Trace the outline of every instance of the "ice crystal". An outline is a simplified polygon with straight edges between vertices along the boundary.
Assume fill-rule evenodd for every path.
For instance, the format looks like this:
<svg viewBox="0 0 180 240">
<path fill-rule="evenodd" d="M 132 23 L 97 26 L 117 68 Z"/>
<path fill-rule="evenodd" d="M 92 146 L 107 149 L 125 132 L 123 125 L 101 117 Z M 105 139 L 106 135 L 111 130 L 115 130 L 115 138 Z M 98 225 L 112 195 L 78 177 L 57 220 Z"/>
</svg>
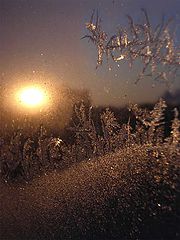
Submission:
<svg viewBox="0 0 180 240">
<path fill-rule="evenodd" d="M 128 15 L 128 27 L 120 27 L 117 33 L 109 37 L 106 32 L 102 30 L 101 20 L 97 13 L 95 24 L 94 21 L 94 12 L 92 15 L 89 23 L 86 24 L 86 28 L 90 34 L 83 37 L 88 39 L 96 46 L 98 54 L 97 61 L 97 67 L 103 63 L 104 55 L 107 59 L 112 58 L 113 62 L 118 62 L 123 60 L 128 61 L 130 66 L 132 66 L 135 60 L 140 60 L 142 64 L 142 71 L 138 75 L 136 82 L 146 76 L 151 77 L 155 80 L 164 80 L 168 85 L 175 76 L 176 76 L 180 66 L 180 56 L 179 47 L 174 42 L 174 35 L 170 32 L 169 27 L 171 20 L 170 18 L 167 22 L 162 21 L 162 23 L 158 25 L 154 28 L 151 24 L 147 13 L 145 9 L 141 9 L 144 16 L 144 23 L 140 24 L 139 23 L 135 23 L 132 17 Z"/>
<path fill-rule="evenodd" d="M 58 168 L 60 166 L 63 159 L 65 144 L 62 139 L 54 137 L 50 137 L 48 140 L 47 145 L 47 156 L 49 163 L 49 165 L 53 168 Z"/>
<path fill-rule="evenodd" d="M 30 177 L 30 171 L 31 171 L 30 169 L 32 164 L 33 158 L 33 152 L 32 150 L 33 146 L 33 142 L 29 137 L 24 144 L 22 152 L 22 165 L 24 172 L 27 177 Z"/>
<path fill-rule="evenodd" d="M 101 20 L 98 15 L 97 13 L 97 15 L 95 24 L 93 23 L 94 17 L 94 12 L 91 17 L 91 18 L 90 22 L 86 24 L 86 27 L 91 34 L 92 35 L 87 35 L 82 38 L 88 38 L 96 45 L 98 54 L 97 61 L 97 66 L 102 64 L 103 60 L 103 56 L 106 50 L 106 45 L 107 37 L 106 33 L 102 30 L 101 25 Z"/>
<path fill-rule="evenodd" d="M 113 112 L 111 112 L 109 108 L 106 108 L 105 112 L 102 115 L 101 113 L 101 118 L 103 133 L 104 138 L 106 142 L 106 151 L 109 151 L 113 149 L 115 144 L 116 144 L 117 138 L 117 130 L 121 128 L 120 127 L 115 116 Z"/>
<path fill-rule="evenodd" d="M 16 131 L 11 138 L 0 141 L 0 154 L 1 176 L 7 183 L 0 182 L 2 188 L 1 195 L 2 199 L 1 218 L 3 222 L 2 233 L 2 239 L 13 239 L 18 229 L 18 239 L 73 239 L 77 236 L 77 239 L 109 239 L 155 239 L 160 238 L 165 239 L 167 233 L 170 239 L 176 239 L 179 233 L 179 211 L 178 207 L 180 166 L 179 161 L 180 154 L 179 137 L 179 128 L 178 109 L 174 110 L 175 114 L 171 128 L 171 134 L 167 139 L 164 133 L 164 111 L 167 105 L 161 98 L 151 111 L 135 105 L 130 106 L 131 112 L 129 112 L 125 123 L 119 123 L 118 119 L 110 108 L 105 108 L 98 116 L 94 122 L 94 109 L 82 103 L 75 107 L 72 120 L 74 124 L 70 131 L 71 143 L 66 143 L 64 139 L 49 133 L 45 126 L 41 126 L 37 133 L 30 138 L 21 130 Z M 159 231 L 156 225 L 166 226 L 165 231 Z M 27 184 L 16 183 L 17 179 L 25 180 Z M 95 125 L 98 121 L 100 126 Z M 16 217 L 11 219 L 11 215 Z M 170 220 L 171 224 L 169 229 Z"/>
<path fill-rule="evenodd" d="M 79 107 L 75 106 L 75 111 L 76 117 L 78 121 L 74 125 L 73 131 L 75 132 L 76 138 L 76 144 L 80 149 L 80 153 L 85 154 L 86 157 L 90 157 L 92 153 L 96 155 L 97 151 L 98 138 L 95 127 L 92 117 L 92 112 L 93 108 L 91 107 L 88 109 L 87 110 L 84 104 L 85 103 L 81 103 Z"/>
<path fill-rule="evenodd" d="M 143 125 L 144 125 L 146 131 L 144 131 L 144 140 L 145 138 L 147 142 L 152 143 L 156 141 L 157 141 L 158 137 L 157 137 L 156 133 L 159 132 L 159 138 L 160 136 L 160 132 L 162 131 L 162 127 L 161 126 L 161 131 L 159 131 L 160 126 L 164 124 L 163 119 L 164 121 L 164 112 L 166 108 L 166 104 L 164 100 L 162 99 L 160 99 L 156 105 L 155 105 L 153 110 L 152 111 L 144 110 L 140 108 L 139 108 L 137 104 L 133 105 L 130 106 L 130 110 L 135 114 L 137 120 Z M 138 128 L 137 132 L 142 132 L 143 134 L 143 127 L 137 124 Z M 163 134 L 162 132 L 161 135 Z"/>
<path fill-rule="evenodd" d="M 23 136 L 23 130 L 18 130 L 11 138 L 9 142 L 1 141 L 1 174 L 6 179 L 12 178 L 18 170 L 27 179 L 31 178 L 40 171 L 44 171 L 44 169 L 65 168 L 74 163 L 85 160 L 89 161 L 95 157 L 100 156 L 123 149 L 130 148 L 136 145 L 161 146 L 166 145 L 174 155 L 179 152 L 179 122 L 177 108 L 175 111 L 175 117 L 172 123 L 172 129 L 170 138 L 165 138 L 164 129 L 164 112 L 166 108 L 166 102 L 161 98 L 155 105 L 152 110 L 142 109 L 136 104 L 130 106 L 129 118 L 125 124 L 119 123 L 114 113 L 108 107 L 99 115 L 99 125 L 94 121 L 93 108 L 82 103 L 74 107 L 73 126 L 69 129 L 72 135 L 71 144 L 67 144 L 60 137 L 49 135 L 45 127 L 41 125 L 37 134 L 31 138 Z M 153 157 L 156 156 L 156 152 L 153 152 Z M 133 119 L 135 115 L 136 123 Z"/>
<path fill-rule="evenodd" d="M 172 146 L 174 146 L 175 148 L 179 148 L 178 147 L 180 143 L 180 121 L 178 117 L 179 113 L 176 107 L 174 110 L 174 118 L 172 124 L 171 139 Z"/>
</svg>

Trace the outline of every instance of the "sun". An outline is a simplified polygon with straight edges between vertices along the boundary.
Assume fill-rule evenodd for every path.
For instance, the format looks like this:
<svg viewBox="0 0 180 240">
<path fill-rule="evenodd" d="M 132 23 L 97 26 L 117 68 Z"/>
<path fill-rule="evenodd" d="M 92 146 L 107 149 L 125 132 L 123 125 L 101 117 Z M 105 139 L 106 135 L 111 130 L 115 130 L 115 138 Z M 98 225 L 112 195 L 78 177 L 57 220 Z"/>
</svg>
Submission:
<svg viewBox="0 0 180 240">
<path fill-rule="evenodd" d="M 45 103 L 46 99 L 46 95 L 44 91 L 41 89 L 37 87 L 31 86 L 32 87 L 27 87 L 22 89 L 19 93 L 19 99 L 20 103 L 21 103 L 25 106 L 30 108 L 34 108 L 40 106 L 41 106 Z"/>
</svg>

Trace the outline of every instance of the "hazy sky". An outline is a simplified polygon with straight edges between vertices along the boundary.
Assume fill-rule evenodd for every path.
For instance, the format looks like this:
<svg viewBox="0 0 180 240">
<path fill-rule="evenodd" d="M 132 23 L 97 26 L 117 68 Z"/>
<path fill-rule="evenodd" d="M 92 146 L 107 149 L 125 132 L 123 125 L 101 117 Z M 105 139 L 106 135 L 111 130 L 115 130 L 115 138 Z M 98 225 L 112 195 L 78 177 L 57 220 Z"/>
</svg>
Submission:
<svg viewBox="0 0 180 240">
<path fill-rule="evenodd" d="M 136 79 L 136 72 L 129 69 L 126 64 L 122 64 L 118 67 L 114 65 L 110 72 L 106 63 L 96 70 L 96 50 L 94 46 L 86 40 L 81 40 L 81 37 L 86 33 L 85 24 L 90 19 L 93 9 L 98 9 L 102 20 L 102 25 L 107 32 L 115 32 L 118 26 L 125 25 L 127 21 L 125 14 L 131 14 L 136 20 L 142 20 L 142 15 L 140 9 L 142 7 L 146 8 L 153 23 L 155 24 L 161 20 L 163 14 L 167 17 L 173 17 L 177 27 L 180 27 L 180 0 L 94 0 L 0 0 L 0 68 L 1 82 L 10 82 L 14 83 L 19 80 L 35 78 L 38 82 L 39 78 L 49 82 L 58 81 L 63 84 L 72 87 L 89 89 L 92 95 L 93 102 L 96 104 L 112 104 L 121 105 L 130 101 L 137 102 L 141 102 L 154 101 L 168 88 L 160 83 L 156 88 L 152 88 L 152 81 L 147 79 L 142 80 L 138 85 L 133 84 Z M 178 88 L 180 82 L 178 78 L 174 85 L 174 89 Z"/>
</svg>

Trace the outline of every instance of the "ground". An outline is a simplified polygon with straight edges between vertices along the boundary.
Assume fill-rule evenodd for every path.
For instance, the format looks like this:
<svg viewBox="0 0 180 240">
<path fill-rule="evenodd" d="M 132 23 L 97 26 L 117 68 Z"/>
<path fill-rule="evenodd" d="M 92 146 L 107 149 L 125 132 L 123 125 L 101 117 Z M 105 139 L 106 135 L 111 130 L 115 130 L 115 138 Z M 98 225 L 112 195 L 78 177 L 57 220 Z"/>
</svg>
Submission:
<svg viewBox="0 0 180 240">
<path fill-rule="evenodd" d="M 6 183 L 1 181 L 1 240 L 27 239 L 104 239 L 177 239 L 180 237 L 178 227 L 180 223 L 179 205 L 178 178 L 177 167 L 174 171 L 172 179 L 165 172 L 169 171 L 169 168 L 162 166 L 156 167 L 160 160 L 164 163 L 169 166 L 167 153 L 165 148 L 158 149 L 157 147 L 153 149 L 149 146 L 133 146 L 133 147 L 118 151 L 96 159 L 92 159 L 79 163 L 64 171 L 54 171 L 50 173 L 45 173 L 28 183 Z M 159 173 L 160 169 L 164 173 Z M 159 156 L 160 152 L 163 156 Z"/>
</svg>

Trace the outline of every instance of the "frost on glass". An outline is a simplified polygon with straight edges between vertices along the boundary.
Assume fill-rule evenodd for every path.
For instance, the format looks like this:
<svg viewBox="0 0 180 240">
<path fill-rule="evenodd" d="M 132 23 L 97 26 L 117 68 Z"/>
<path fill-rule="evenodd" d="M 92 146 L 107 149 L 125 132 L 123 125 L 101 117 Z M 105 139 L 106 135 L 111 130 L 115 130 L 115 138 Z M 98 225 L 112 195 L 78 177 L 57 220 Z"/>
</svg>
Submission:
<svg viewBox="0 0 180 240">
<path fill-rule="evenodd" d="M 39 221 L 45 219 L 46 228 L 41 229 L 41 223 L 38 227 L 38 233 L 35 228 L 30 226 L 30 232 L 22 226 L 21 235 L 27 234 L 34 239 L 34 234 L 48 235 L 53 223 L 54 239 L 59 239 L 60 235 L 67 236 L 66 228 L 78 230 L 78 237 L 90 233 L 95 232 L 106 236 L 109 232 L 109 225 L 114 229 L 110 236 L 117 234 L 123 239 L 135 239 L 148 229 L 155 229 L 147 223 L 162 224 L 169 219 L 177 219 L 176 205 L 178 200 L 177 195 L 179 191 L 179 177 L 180 167 L 179 163 L 180 153 L 180 140 L 178 111 L 175 107 L 170 131 L 167 137 L 164 132 L 166 104 L 164 100 L 160 99 L 151 111 L 136 105 L 129 106 L 129 115 L 124 123 L 120 122 L 113 111 L 109 108 L 104 109 L 100 112 L 95 122 L 95 109 L 82 103 L 74 107 L 73 123 L 71 129 L 71 143 L 67 143 L 59 136 L 48 135 L 48 130 L 44 125 L 40 126 L 36 134 L 27 138 L 22 129 L 17 131 L 8 141 L 1 138 L 1 178 L 10 184 L 5 186 L 13 186 L 12 182 L 18 179 L 29 184 L 17 188 L 13 187 L 11 191 L 21 202 L 21 207 L 19 211 L 28 216 L 23 218 L 23 221 L 31 221 L 29 217 L 36 211 Z M 15 227 L 18 221 L 21 214 L 16 216 Z M 73 230 L 67 233 L 73 236 Z M 10 203 L 6 209 L 12 208 Z M 29 196 L 32 201 L 29 205 Z M 173 237 L 177 232 L 172 232 Z M 34 226 L 34 214 L 32 225 Z M 25 214 L 22 209 L 26 209 Z M 98 121 L 100 125 L 96 126 Z"/>
<path fill-rule="evenodd" d="M 38 173 L 45 170 L 59 168 L 64 168 L 78 162 L 88 159 L 88 160 L 123 149 L 144 145 L 149 147 L 150 149 L 157 146 L 169 148 L 169 151 L 179 155 L 179 125 L 180 125 L 177 108 L 174 109 L 174 118 L 172 121 L 170 135 L 166 136 L 165 133 L 165 112 L 167 107 L 166 103 L 163 99 L 159 99 L 152 110 L 140 107 L 136 104 L 131 104 L 129 107 L 129 115 L 126 122 L 120 123 L 113 112 L 108 108 L 104 109 L 98 116 L 99 119 L 94 119 L 93 113 L 96 110 L 91 106 L 87 106 L 83 103 L 74 106 L 73 125 L 69 128 L 72 138 L 70 143 L 68 143 L 59 136 L 54 136 L 48 133 L 45 126 L 41 125 L 37 133 L 31 137 L 25 134 L 22 129 L 15 132 L 8 142 L 1 139 L 1 174 L 4 179 L 10 179 L 17 174 L 16 171 L 21 172 L 21 175 L 25 178 L 31 178 Z M 100 125 L 96 125 L 98 121 Z"/>
<path fill-rule="evenodd" d="M 88 30 L 88 34 L 83 37 L 88 39 L 96 46 L 97 50 L 97 67 L 103 63 L 105 57 L 108 59 L 112 59 L 115 63 L 119 63 L 121 61 L 127 61 L 132 68 L 134 61 L 139 60 L 142 65 L 142 69 L 137 78 L 136 81 L 137 82 L 146 76 L 150 77 L 156 81 L 158 80 L 162 80 L 169 84 L 177 75 L 179 70 L 180 62 L 180 48 L 175 43 L 175 39 L 174 34 L 170 30 L 170 26 L 172 19 L 166 21 L 163 19 L 161 23 L 154 27 L 152 25 L 145 9 L 141 9 L 144 16 L 144 23 L 136 23 L 131 16 L 127 15 L 128 23 L 126 27 L 119 27 L 118 32 L 111 36 L 109 36 L 103 29 L 100 17 L 98 15 L 95 17 L 93 12 L 90 21 L 86 25 L 86 29 Z"/>
<path fill-rule="evenodd" d="M 0 132 L 0 175 L 1 199 L 2 239 L 132 239 L 179 239 L 180 234 L 178 225 L 180 218 L 179 210 L 180 176 L 180 132 L 179 107 L 172 109 L 161 97 L 154 107 L 145 108 L 136 104 L 131 104 L 126 111 L 118 109 L 119 115 L 125 115 L 122 122 L 116 111 L 111 107 L 106 108 L 102 107 L 91 106 L 89 98 L 86 93 L 73 98 L 72 111 L 62 129 L 58 129 L 58 124 L 64 116 L 65 112 L 59 106 L 64 104 L 64 108 L 68 108 L 64 102 L 57 102 L 59 107 L 55 109 L 56 121 L 50 116 L 48 121 L 43 118 L 43 110 L 36 122 L 32 121 L 26 116 L 20 120 L 15 118 L 5 123 L 6 129 Z M 99 15 L 95 20 L 94 13 L 86 27 L 90 34 L 85 36 L 97 47 L 97 66 L 102 65 L 105 57 L 119 64 L 120 61 L 127 61 L 130 67 L 138 60 L 142 61 L 143 68 L 136 82 L 147 75 L 155 80 L 163 79 L 168 82 L 176 76 L 179 68 L 179 48 L 174 44 L 173 36 L 169 30 L 170 21 L 159 25 L 155 28 L 152 27 L 146 11 L 142 9 L 145 20 L 143 24 L 136 24 L 131 16 L 127 16 L 128 24 L 126 28 L 122 27 L 115 35 L 109 37 L 103 29 Z M 69 90 L 68 97 L 73 96 L 73 91 Z M 167 120 L 167 112 L 172 116 Z M 54 124 L 50 128 L 49 120 Z"/>
<path fill-rule="evenodd" d="M 133 112 L 138 122 L 137 127 L 137 133 L 138 133 L 142 132 L 144 140 L 143 141 L 148 143 L 148 142 L 152 144 L 154 142 L 161 141 L 163 140 L 159 138 L 163 138 L 163 127 L 162 129 L 164 122 L 164 112 L 166 108 L 166 104 L 164 100 L 162 99 L 160 99 L 156 105 L 155 105 L 153 110 L 152 111 L 144 110 L 140 108 L 139 108 L 137 104 L 131 105 L 129 109 Z M 143 130 L 144 128 L 144 132 Z"/>
</svg>

